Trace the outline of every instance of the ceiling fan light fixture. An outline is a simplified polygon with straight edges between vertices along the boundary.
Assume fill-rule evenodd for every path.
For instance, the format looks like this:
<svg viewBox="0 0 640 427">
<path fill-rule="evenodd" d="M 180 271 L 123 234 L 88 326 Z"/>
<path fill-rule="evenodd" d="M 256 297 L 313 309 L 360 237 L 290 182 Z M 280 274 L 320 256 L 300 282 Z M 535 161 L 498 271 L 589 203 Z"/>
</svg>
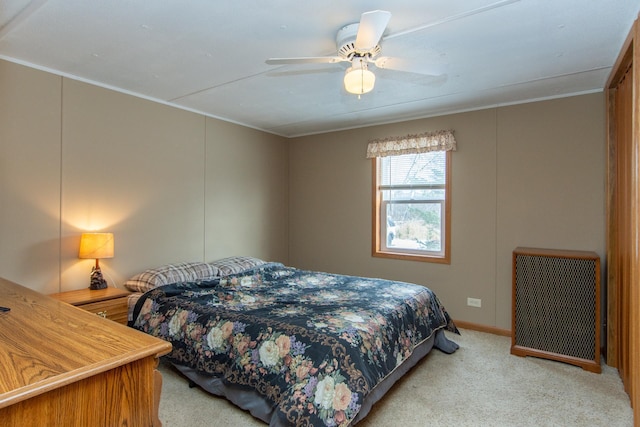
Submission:
<svg viewBox="0 0 640 427">
<path fill-rule="evenodd" d="M 347 92 L 358 95 L 370 92 L 374 88 L 375 82 L 375 74 L 367 68 L 366 64 L 363 63 L 358 66 L 353 66 L 347 69 L 344 78 L 344 85 Z"/>
</svg>

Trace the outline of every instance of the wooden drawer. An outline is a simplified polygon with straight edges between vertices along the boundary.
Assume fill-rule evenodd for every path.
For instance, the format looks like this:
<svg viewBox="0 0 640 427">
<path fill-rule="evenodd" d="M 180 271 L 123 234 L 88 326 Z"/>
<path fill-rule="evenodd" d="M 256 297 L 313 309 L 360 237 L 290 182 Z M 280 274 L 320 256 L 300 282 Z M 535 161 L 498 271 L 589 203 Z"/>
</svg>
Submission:
<svg viewBox="0 0 640 427">
<path fill-rule="evenodd" d="M 127 325 L 128 312 L 127 297 L 115 299 L 97 302 L 78 305 L 76 306 L 82 309 L 96 314 L 106 318 Z"/>
<path fill-rule="evenodd" d="M 102 290 L 91 290 L 87 288 L 49 295 L 54 298 L 113 321 L 126 325 L 128 321 L 128 298 L 130 292 L 120 289 L 110 287 Z"/>
</svg>

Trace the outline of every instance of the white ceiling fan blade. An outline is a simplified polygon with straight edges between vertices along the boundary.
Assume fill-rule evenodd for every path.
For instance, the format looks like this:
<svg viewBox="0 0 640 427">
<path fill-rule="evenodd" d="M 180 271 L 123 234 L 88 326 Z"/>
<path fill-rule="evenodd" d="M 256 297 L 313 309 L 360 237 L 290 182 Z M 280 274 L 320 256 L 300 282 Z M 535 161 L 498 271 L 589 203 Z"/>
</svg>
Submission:
<svg viewBox="0 0 640 427">
<path fill-rule="evenodd" d="M 284 58 L 271 58 L 265 61 L 267 64 L 272 65 L 299 64 L 328 63 L 335 63 L 340 62 L 346 60 L 338 56 L 333 56 L 331 57 L 306 57 Z"/>
<path fill-rule="evenodd" d="M 366 52 L 374 48 L 379 42 L 391 17 L 391 13 L 387 11 L 376 10 L 374 11 L 366 12 L 361 15 L 361 19 L 358 28 L 355 44 L 355 50 L 362 52 Z"/>
<path fill-rule="evenodd" d="M 439 76 L 445 74 L 447 66 L 447 64 L 437 63 L 424 59 L 418 59 L 412 58 L 412 59 L 389 57 L 381 57 L 375 60 L 376 68 L 395 70 L 434 76 Z"/>
</svg>

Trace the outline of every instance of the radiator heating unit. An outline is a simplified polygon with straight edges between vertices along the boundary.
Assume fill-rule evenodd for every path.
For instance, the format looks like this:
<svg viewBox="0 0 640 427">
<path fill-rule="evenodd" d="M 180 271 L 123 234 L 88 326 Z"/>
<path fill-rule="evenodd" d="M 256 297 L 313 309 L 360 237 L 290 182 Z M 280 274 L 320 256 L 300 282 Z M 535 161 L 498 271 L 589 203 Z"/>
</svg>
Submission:
<svg viewBox="0 0 640 427">
<path fill-rule="evenodd" d="M 594 252 L 530 248 L 518 247 L 513 251 L 512 328 L 512 339 L 511 354 L 522 356 L 532 356 L 559 361 L 579 366 L 591 372 L 601 372 L 600 357 L 600 257 Z"/>
</svg>

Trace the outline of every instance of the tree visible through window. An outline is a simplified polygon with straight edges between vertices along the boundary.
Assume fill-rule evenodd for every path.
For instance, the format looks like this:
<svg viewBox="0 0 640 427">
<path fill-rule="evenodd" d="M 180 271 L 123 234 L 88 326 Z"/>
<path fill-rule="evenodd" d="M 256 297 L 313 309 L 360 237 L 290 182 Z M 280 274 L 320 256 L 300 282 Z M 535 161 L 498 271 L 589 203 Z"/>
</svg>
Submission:
<svg viewBox="0 0 640 427">
<path fill-rule="evenodd" d="M 378 256 L 449 263 L 450 195 L 450 151 L 432 151 L 421 153 L 381 157 L 374 159 L 375 193 L 374 222 L 374 255 Z"/>
</svg>

